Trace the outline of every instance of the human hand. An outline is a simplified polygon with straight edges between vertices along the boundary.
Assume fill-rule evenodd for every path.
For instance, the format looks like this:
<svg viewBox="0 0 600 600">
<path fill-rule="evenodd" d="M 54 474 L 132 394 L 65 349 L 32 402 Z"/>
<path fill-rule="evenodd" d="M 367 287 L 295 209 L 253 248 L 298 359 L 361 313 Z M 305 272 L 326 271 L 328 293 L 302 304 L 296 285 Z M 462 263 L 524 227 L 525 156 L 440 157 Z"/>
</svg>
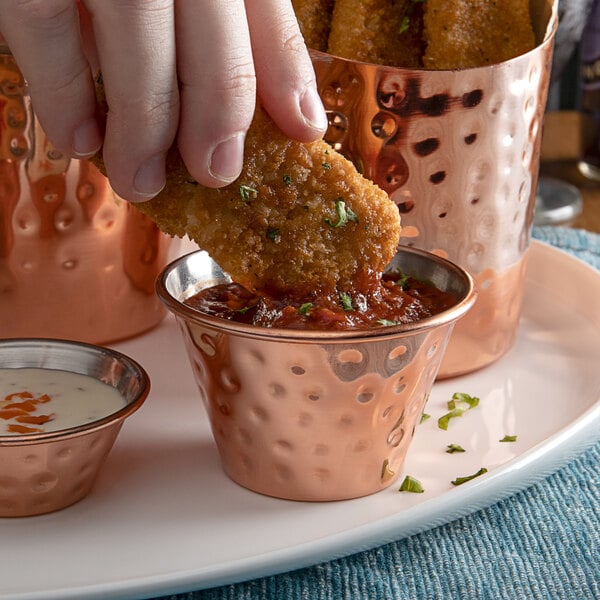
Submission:
<svg viewBox="0 0 600 600">
<path fill-rule="evenodd" d="M 165 154 L 175 140 L 191 176 L 206 186 L 221 187 L 238 177 L 242 166 L 244 137 L 252 119 L 257 91 L 264 107 L 286 135 L 307 143 L 323 135 L 327 122 L 317 91 L 312 66 L 289 0 L 44 0 L 3 0 L 0 15 L 0 28 L 27 81 L 35 112 L 50 141 L 62 152 L 78 158 L 90 157 L 102 147 L 104 162 L 113 189 L 126 200 L 143 201 L 156 195 L 165 184 Z M 109 108 L 105 125 L 98 117 L 92 71 L 100 67 Z"/>
</svg>

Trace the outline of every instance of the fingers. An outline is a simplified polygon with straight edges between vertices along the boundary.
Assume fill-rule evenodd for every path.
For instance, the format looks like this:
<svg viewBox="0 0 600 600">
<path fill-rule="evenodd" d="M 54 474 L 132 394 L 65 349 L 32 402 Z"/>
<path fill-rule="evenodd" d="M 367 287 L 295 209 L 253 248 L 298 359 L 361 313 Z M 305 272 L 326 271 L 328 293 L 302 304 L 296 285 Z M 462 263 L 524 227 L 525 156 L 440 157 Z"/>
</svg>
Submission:
<svg viewBox="0 0 600 600">
<path fill-rule="evenodd" d="M 259 95 L 263 104 L 273 119 L 288 136 L 306 142 L 319 138 L 324 134 L 327 127 L 327 118 L 317 90 L 314 71 L 290 1 L 277 0 L 248 0 L 246 4 L 253 48 Z"/>
<path fill-rule="evenodd" d="M 95 95 L 91 73 L 80 44 L 79 27 L 77 7 L 73 0 L 4 0 L 0 14 L 0 29 L 5 37 L 27 81 L 36 114 L 47 135 L 56 147 L 69 155 L 88 156 L 96 152 L 102 144 L 101 132 L 95 117 Z"/>
<path fill-rule="evenodd" d="M 176 4 L 177 56 L 182 109 L 178 140 L 181 155 L 191 175 L 202 184 L 212 187 L 223 186 L 237 178 L 242 168 L 244 138 L 254 113 L 256 92 L 255 74 L 249 33 L 243 0 L 204 0 L 200 6 L 197 0 L 178 0 Z"/>
<path fill-rule="evenodd" d="M 91 17 L 108 106 L 103 153 L 105 166 L 113 189 L 124 198 L 134 201 L 143 201 L 156 195 L 165 185 L 165 155 L 175 138 L 179 117 L 179 99 L 176 76 L 176 57 L 173 0 L 124 1 L 120 0 L 84 0 L 84 4 Z"/>
</svg>

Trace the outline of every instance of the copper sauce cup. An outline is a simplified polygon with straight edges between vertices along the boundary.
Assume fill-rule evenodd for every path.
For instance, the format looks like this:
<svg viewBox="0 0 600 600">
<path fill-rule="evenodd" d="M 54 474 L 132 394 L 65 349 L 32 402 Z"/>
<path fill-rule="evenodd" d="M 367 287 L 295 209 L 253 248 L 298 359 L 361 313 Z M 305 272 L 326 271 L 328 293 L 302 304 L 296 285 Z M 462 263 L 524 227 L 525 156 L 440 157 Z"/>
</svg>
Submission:
<svg viewBox="0 0 600 600">
<path fill-rule="evenodd" d="M 324 139 L 354 162 L 358 169 L 387 192 L 401 211 L 403 230 L 401 244 L 419 247 L 450 259 L 469 271 L 474 278 L 479 292 L 476 305 L 455 329 L 439 373 L 440 378 L 463 374 L 493 363 L 512 347 L 520 316 L 527 249 L 529 245 L 537 183 L 543 117 L 546 104 L 557 15 L 556 3 L 552 0 L 532 0 L 532 16 L 538 47 L 523 55 L 495 65 L 451 71 L 387 67 L 339 58 L 325 53 L 311 51 L 320 93 L 329 117 L 329 128 Z"/>
<path fill-rule="evenodd" d="M 417 249 L 401 249 L 390 267 L 431 281 L 457 298 L 456 305 L 437 315 L 412 324 L 353 331 L 304 331 L 253 326 L 206 315 L 182 303 L 200 289 L 231 280 L 204 251 L 194 252 L 171 263 L 157 281 L 157 294 L 175 316 L 181 330 L 202 401 L 206 408 L 224 471 L 234 482 L 262 494 L 295 500 L 318 501 L 347 499 L 367 495 L 386 488 L 396 479 L 435 378 L 454 322 L 467 312 L 476 298 L 472 279 L 464 270 L 441 258 Z"/>
<path fill-rule="evenodd" d="M 149 393 L 150 381 L 146 372 L 136 361 L 114 350 L 82 343 L 50 339 L 0 339 L 0 368 L 39 368 L 61 370 L 90 376 L 118 389 L 126 402 L 123 408 L 101 419 L 66 429 L 39 433 L 0 435 L 0 517 L 21 517 L 43 514 L 65 508 L 83 499 L 90 491 L 110 450 L 122 427 L 124 420 L 140 408 Z"/>
<path fill-rule="evenodd" d="M 115 196 L 104 176 L 89 161 L 69 159 L 53 148 L 40 127 L 31 106 L 25 83 L 12 55 L 0 38 L 0 338 L 27 337 L 65 338 L 95 343 L 106 343 L 134 336 L 158 324 L 167 313 L 154 294 L 154 279 L 168 261 L 171 238 L 162 234 L 154 224 L 130 204 Z"/>
</svg>

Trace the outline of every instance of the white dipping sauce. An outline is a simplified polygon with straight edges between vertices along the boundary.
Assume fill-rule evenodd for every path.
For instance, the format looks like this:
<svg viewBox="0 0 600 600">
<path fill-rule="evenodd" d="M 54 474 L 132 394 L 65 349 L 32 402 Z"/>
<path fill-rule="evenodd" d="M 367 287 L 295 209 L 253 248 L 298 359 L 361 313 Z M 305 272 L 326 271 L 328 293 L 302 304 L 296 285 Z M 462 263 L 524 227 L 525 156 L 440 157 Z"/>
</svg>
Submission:
<svg viewBox="0 0 600 600">
<path fill-rule="evenodd" d="M 117 411 L 125 406 L 126 402 L 117 389 L 92 377 L 66 371 L 41 368 L 0 368 L 0 435 L 30 433 L 26 431 L 15 431 L 14 428 L 30 428 L 32 433 L 55 431 L 96 421 Z M 49 417 L 46 423 L 27 423 L 27 417 L 34 417 L 33 420 L 42 421 Z"/>
</svg>

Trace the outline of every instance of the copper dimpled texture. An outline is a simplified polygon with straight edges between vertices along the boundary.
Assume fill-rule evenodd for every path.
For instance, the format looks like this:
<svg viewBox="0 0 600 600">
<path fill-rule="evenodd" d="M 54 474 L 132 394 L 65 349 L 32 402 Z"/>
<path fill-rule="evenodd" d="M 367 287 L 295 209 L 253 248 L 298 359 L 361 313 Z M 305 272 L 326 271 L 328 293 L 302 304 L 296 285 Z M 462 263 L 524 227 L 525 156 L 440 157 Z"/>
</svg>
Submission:
<svg viewBox="0 0 600 600">
<path fill-rule="evenodd" d="M 67 159 L 50 144 L 34 115 L 22 76 L 9 50 L 0 46 L 0 337 L 41 337 L 64 338 L 96 343 L 105 343 L 134 336 L 156 325 L 166 313 L 154 293 L 154 280 L 166 262 L 171 239 L 160 232 L 155 225 L 132 206 L 114 195 L 105 177 L 88 161 Z"/>
<path fill-rule="evenodd" d="M 403 461 L 422 413 L 455 321 L 467 312 L 476 298 L 471 278 L 464 271 L 442 259 L 417 250 L 402 250 L 397 257 L 403 272 L 419 274 L 456 293 L 458 303 L 446 312 L 416 324 L 361 331 L 321 332 L 254 327 L 207 316 L 184 305 L 182 301 L 201 288 L 227 280 L 205 253 L 194 253 L 173 263 L 157 281 L 158 293 L 178 320 L 200 394 L 208 415 L 224 471 L 234 481 L 247 488 L 266 495 L 295 500 L 326 501 L 353 498 L 377 492 L 391 485 L 400 475 Z"/>
<path fill-rule="evenodd" d="M 329 127 L 325 139 L 354 162 L 358 169 L 385 190 L 396 203 L 402 216 L 403 234 L 401 244 L 422 248 L 448 258 L 467 269 L 474 278 L 480 292 L 475 307 L 456 327 L 440 369 L 439 378 L 467 373 L 494 362 L 512 346 L 519 322 L 527 249 L 529 244 L 537 182 L 542 123 L 548 90 L 553 40 L 557 24 L 556 5 L 549 0 L 533 2 L 534 28 L 540 45 L 528 53 L 497 65 L 454 71 L 433 71 L 385 67 L 352 61 L 312 51 L 320 94 L 329 117 Z"/>
</svg>

